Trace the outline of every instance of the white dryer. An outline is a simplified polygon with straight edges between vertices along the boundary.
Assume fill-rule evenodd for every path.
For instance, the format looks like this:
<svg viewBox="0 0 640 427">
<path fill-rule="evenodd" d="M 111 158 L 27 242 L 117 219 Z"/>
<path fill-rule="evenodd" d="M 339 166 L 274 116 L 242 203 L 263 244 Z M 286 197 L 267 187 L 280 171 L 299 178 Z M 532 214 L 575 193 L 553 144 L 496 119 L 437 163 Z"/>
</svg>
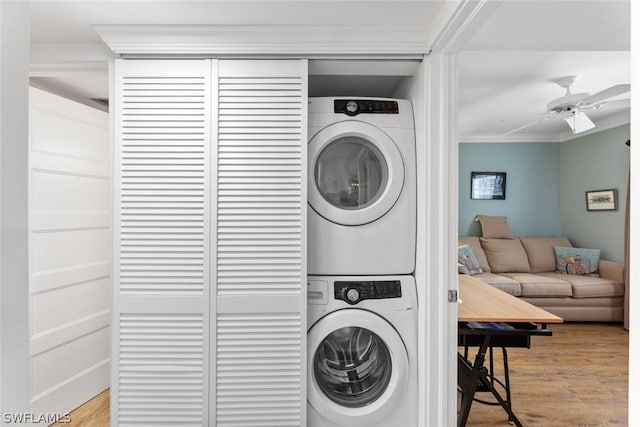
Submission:
<svg viewBox="0 0 640 427">
<path fill-rule="evenodd" d="M 308 408 L 307 427 L 416 427 L 418 406 L 417 339 L 417 300 L 414 276 L 378 276 L 350 277 L 308 276 L 308 367 L 307 372 Z"/>
<path fill-rule="evenodd" d="M 333 275 L 388 275 L 411 274 L 415 267 L 416 217 L 416 167 L 414 119 L 410 101 L 394 99 L 341 98 L 309 98 L 308 184 L 308 274 Z"/>
</svg>

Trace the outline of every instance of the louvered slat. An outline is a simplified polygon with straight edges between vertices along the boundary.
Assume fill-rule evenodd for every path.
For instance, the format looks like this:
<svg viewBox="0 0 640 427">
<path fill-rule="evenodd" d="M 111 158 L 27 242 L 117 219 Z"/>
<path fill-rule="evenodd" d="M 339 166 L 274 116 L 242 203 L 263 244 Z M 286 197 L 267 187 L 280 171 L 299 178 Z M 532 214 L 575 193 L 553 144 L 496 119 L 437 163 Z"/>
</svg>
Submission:
<svg viewBox="0 0 640 427">
<path fill-rule="evenodd" d="M 204 285 L 203 269 L 196 270 L 184 267 L 178 260 L 187 257 L 195 262 L 204 263 L 204 248 L 205 182 L 205 136 L 206 84 L 204 77 L 145 78 L 124 76 L 122 84 L 122 131 L 121 177 L 122 181 L 121 204 L 121 243 L 123 261 L 120 274 L 121 292 L 142 293 L 202 294 Z M 166 270 L 153 270 L 157 265 L 150 261 L 160 258 L 172 274 L 167 274 Z M 171 211 L 173 216 L 157 217 L 153 220 L 140 218 Z M 144 116 L 139 115 L 140 105 L 144 105 Z M 170 246 L 165 243 L 170 238 L 174 241 Z M 137 263 L 127 263 L 128 259 L 136 259 Z M 185 239 L 188 234 L 197 238 Z"/>
<path fill-rule="evenodd" d="M 217 306 L 216 325 L 215 426 L 220 427 L 266 427 L 303 425 L 306 403 L 305 339 L 306 331 L 303 314 L 305 275 L 304 266 L 306 142 L 306 70 L 300 61 L 269 61 L 266 67 L 255 61 L 220 61 L 217 136 L 216 189 L 216 284 Z"/>
<path fill-rule="evenodd" d="M 202 315 L 145 315 L 123 314 L 120 318 L 119 326 L 120 334 L 119 342 L 118 425 L 203 425 L 204 386 L 204 359 L 203 350 L 205 329 Z"/>
<path fill-rule="evenodd" d="M 113 346 L 112 411 L 114 426 L 202 426 L 208 424 L 209 390 L 209 293 L 210 175 L 210 134 L 211 88 L 210 61 L 140 61 L 118 60 L 116 64 L 116 149 L 114 165 L 115 264 L 114 342 Z"/>
<path fill-rule="evenodd" d="M 302 78 L 288 76 L 280 78 L 251 76 L 243 78 L 222 76 L 219 80 L 218 139 L 218 196 L 217 206 L 219 234 L 236 233 L 250 234 L 246 238 L 218 246 L 218 271 L 217 294 L 300 294 L 300 286 L 290 280 L 293 275 L 301 275 L 301 234 L 300 223 L 302 203 L 300 192 L 287 191 L 283 185 L 299 189 L 302 185 L 302 130 Z M 269 239 L 263 234 L 274 232 L 289 232 L 288 252 L 275 245 L 266 245 L 258 251 L 250 249 L 256 239 Z M 269 116 L 264 116 L 264 110 L 255 110 L 254 103 L 262 102 L 272 105 Z M 270 142 L 283 136 L 293 136 L 291 143 L 283 145 Z M 264 286 L 259 282 L 247 279 L 249 270 L 252 278 L 260 275 L 272 285 Z M 238 190 L 246 184 L 254 197 L 247 197 L 247 193 Z M 259 140 L 241 138 L 248 135 L 259 135 Z M 226 107 L 227 102 L 233 103 L 233 108 Z M 264 186 L 268 183 L 274 184 L 271 188 Z M 283 103 L 283 94 L 289 97 Z M 280 282 L 280 287 L 273 285 Z"/>
<path fill-rule="evenodd" d="M 288 314 L 277 314 L 254 315 L 230 314 L 218 315 L 217 324 L 216 373 L 217 371 L 216 422 L 217 427 L 261 426 L 265 427 L 282 426 L 299 426 L 303 424 L 300 418 L 300 397 L 302 393 L 302 343 L 300 339 L 301 320 L 300 313 Z"/>
</svg>

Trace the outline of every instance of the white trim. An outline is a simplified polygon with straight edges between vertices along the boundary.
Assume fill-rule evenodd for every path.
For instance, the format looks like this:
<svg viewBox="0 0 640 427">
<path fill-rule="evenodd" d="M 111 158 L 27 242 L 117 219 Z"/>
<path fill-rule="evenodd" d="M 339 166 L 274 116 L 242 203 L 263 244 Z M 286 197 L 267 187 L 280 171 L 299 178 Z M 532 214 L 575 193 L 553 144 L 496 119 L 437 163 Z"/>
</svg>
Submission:
<svg viewBox="0 0 640 427">
<path fill-rule="evenodd" d="M 25 2 L 0 2 L 0 159 L 2 163 L 0 171 L 0 302 L 0 407 L 3 414 L 30 412 L 31 383 L 29 349 L 29 244 L 28 221 L 29 201 L 28 197 L 29 171 L 28 163 L 29 141 L 29 98 L 28 75 L 29 53 L 29 5 Z M 3 416 L 0 425 L 11 425 L 10 421 Z"/>
<path fill-rule="evenodd" d="M 448 302 L 448 290 L 457 288 L 457 276 L 455 267 L 457 256 L 458 179 L 457 96 L 457 71 L 456 54 L 464 43 L 486 20 L 491 13 L 500 5 L 500 1 L 472 1 L 464 0 L 459 3 L 435 40 L 431 54 L 425 59 L 424 88 L 426 118 L 425 141 L 417 140 L 418 152 L 418 218 L 424 218 L 418 225 L 416 280 L 419 293 L 419 371 L 419 397 L 424 404 L 420 407 L 419 426 L 456 425 L 457 389 L 457 304 Z M 423 129 L 417 129 L 418 136 Z"/>
<path fill-rule="evenodd" d="M 30 65 L 30 77 L 49 77 L 64 76 L 69 74 L 69 72 L 93 72 L 106 74 L 108 71 L 108 62 L 96 61 L 89 62 L 84 62 L 66 63 L 62 62 L 32 63 Z"/>
<path fill-rule="evenodd" d="M 630 117 L 627 115 L 618 115 L 605 120 L 599 121 L 596 127 L 588 131 L 577 134 L 573 134 L 569 129 L 565 132 L 554 134 L 538 134 L 532 133 L 528 134 L 510 135 L 505 136 L 496 134 L 494 135 L 489 134 L 467 135 L 460 136 L 460 143 L 507 143 L 538 142 L 559 143 L 568 141 L 588 135 L 601 132 L 630 123 Z"/>
<path fill-rule="evenodd" d="M 629 314 L 629 366 L 628 389 L 628 426 L 640 425 L 640 406 L 636 403 L 640 401 L 640 338 L 640 292 L 632 291 L 629 295 L 629 307 L 631 307 Z M 637 145 L 640 141 L 640 129 L 638 115 L 640 108 L 640 3 L 635 1 L 631 3 L 631 79 L 631 110 L 635 119 L 631 121 L 631 138 L 633 142 L 630 148 L 630 165 L 638 165 L 640 161 L 640 150 Z M 640 186 L 640 170 L 636 167 L 630 167 L 630 186 L 633 190 L 630 194 L 630 260 L 638 259 L 640 251 L 640 196 L 638 190 Z M 640 283 L 640 269 L 637 264 L 632 262 L 629 266 L 630 284 Z"/>
<path fill-rule="evenodd" d="M 625 115 L 619 115 L 600 121 L 596 127 L 585 132 L 575 134 L 568 130 L 565 132 L 552 134 L 552 135 L 540 133 L 531 133 L 516 135 L 464 135 L 460 137 L 460 143 L 487 142 L 564 142 L 574 139 L 622 126 L 630 123 L 630 117 Z"/>
<path fill-rule="evenodd" d="M 442 22 L 441 27 L 434 30 L 435 35 L 431 48 L 435 51 L 455 53 L 461 50 L 464 44 L 485 22 L 488 17 L 502 4 L 502 0 L 460 0 L 457 2 L 447 2 L 444 7 L 440 15 L 442 19 L 439 19 L 434 22 Z"/>
<path fill-rule="evenodd" d="M 556 135 L 538 134 L 529 134 L 511 135 L 505 136 L 501 134 L 475 134 L 470 135 L 464 135 L 460 136 L 459 143 L 528 143 L 533 142 L 556 143 L 562 142 L 562 139 L 557 137 Z"/>
<path fill-rule="evenodd" d="M 128 57 L 145 56 L 152 54 L 173 55 L 272 55 L 298 55 L 306 57 L 317 54 L 396 55 L 421 55 L 429 51 L 429 45 L 424 27 L 409 27 L 397 28 L 376 26 L 360 27 L 355 32 L 351 27 L 345 26 L 313 25 L 229 25 L 204 26 L 167 25 L 96 25 L 95 29 L 103 40 L 116 54 Z M 336 40 L 343 41 L 337 45 Z"/>
</svg>

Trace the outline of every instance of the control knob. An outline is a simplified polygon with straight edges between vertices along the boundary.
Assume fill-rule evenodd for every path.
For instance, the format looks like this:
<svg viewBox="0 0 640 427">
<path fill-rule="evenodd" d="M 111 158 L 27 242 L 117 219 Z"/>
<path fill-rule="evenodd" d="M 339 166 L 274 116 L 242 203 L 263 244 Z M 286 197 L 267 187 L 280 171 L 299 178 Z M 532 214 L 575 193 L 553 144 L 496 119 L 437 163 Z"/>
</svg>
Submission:
<svg viewBox="0 0 640 427">
<path fill-rule="evenodd" d="M 358 110 L 358 106 L 357 102 L 353 101 L 348 101 L 345 106 L 348 113 L 356 113 Z"/>
<path fill-rule="evenodd" d="M 353 303 L 358 301 L 360 298 L 360 293 L 357 289 L 353 288 L 350 288 L 346 293 L 346 297 L 349 301 Z"/>
</svg>

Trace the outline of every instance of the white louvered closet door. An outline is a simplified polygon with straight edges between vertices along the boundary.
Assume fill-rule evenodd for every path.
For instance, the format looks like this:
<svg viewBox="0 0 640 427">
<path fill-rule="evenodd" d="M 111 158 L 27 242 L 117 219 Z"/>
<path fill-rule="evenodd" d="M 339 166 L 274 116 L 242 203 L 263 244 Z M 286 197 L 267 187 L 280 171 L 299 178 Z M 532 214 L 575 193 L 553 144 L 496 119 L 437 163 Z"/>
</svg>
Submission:
<svg viewBox="0 0 640 427">
<path fill-rule="evenodd" d="M 219 427 L 271 427 L 302 426 L 306 424 L 306 172 L 307 116 L 307 60 L 220 60 L 217 71 L 217 145 L 215 165 L 217 230 L 215 234 L 216 262 L 215 347 L 215 367 L 212 371 L 213 405 L 216 415 L 209 424 Z"/>
<path fill-rule="evenodd" d="M 114 248 L 114 281 L 115 285 L 112 396 L 112 424 L 121 426 L 154 425 L 237 427 L 268 427 L 305 426 L 306 422 L 306 188 L 307 64 L 306 60 L 145 60 L 119 60 L 115 65 Z"/>
<path fill-rule="evenodd" d="M 151 61 L 117 60 L 115 66 L 114 239 L 114 305 L 112 362 L 111 423 L 118 426 L 205 426 L 209 416 L 209 354 L 211 189 L 210 185 L 211 119 L 211 60 Z"/>
</svg>

